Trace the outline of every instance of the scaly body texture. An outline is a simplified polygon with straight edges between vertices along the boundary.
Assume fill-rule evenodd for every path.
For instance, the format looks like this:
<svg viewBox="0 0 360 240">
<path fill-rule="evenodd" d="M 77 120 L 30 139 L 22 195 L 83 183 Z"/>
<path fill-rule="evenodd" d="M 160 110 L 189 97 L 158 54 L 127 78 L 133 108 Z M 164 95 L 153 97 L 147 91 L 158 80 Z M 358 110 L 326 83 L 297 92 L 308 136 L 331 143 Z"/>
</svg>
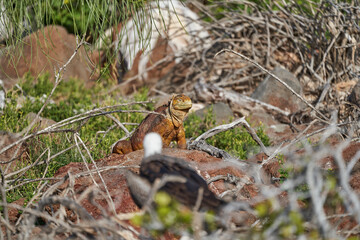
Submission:
<svg viewBox="0 0 360 240">
<path fill-rule="evenodd" d="M 192 106 L 191 99 L 187 96 L 183 94 L 174 95 L 169 103 L 158 108 L 154 111 L 164 115 L 154 114 L 150 114 L 142 121 L 129 140 L 124 140 L 117 142 L 113 149 L 113 153 L 124 154 L 131 152 L 136 150 L 143 149 L 143 140 L 146 134 L 152 132 L 156 132 L 161 136 L 164 147 L 168 147 L 171 141 L 176 141 L 179 148 L 186 149 L 186 144 L 185 133 L 183 125 L 183 121 L 186 115 Z"/>
</svg>

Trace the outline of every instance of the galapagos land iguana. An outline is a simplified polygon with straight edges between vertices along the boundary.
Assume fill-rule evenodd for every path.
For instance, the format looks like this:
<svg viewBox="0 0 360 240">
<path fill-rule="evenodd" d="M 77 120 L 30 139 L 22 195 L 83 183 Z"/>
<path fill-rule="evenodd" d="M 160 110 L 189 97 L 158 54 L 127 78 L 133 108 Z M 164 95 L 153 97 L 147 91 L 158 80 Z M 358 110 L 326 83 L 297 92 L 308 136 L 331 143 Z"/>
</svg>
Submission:
<svg viewBox="0 0 360 240">
<path fill-rule="evenodd" d="M 143 149 L 143 140 L 146 134 L 152 132 L 156 132 L 161 136 L 164 147 L 168 147 L 171 141 L 175 140 L 179 148 L 186 149 L 186 144 L 185 133 L 183 125 L 183 121 L 186 115 L 192 106 L 191 99 L 187 96 L 183 94 L 174 95 L 168 104 L 159 107 L 154 111 L 164 115 L 156 114 L 149 114 L 140 124 L 132 135 L 129 140 L 118 141 L 112 149 L 112 153 L 125 154 L 136 150 Z"/>
</svg>

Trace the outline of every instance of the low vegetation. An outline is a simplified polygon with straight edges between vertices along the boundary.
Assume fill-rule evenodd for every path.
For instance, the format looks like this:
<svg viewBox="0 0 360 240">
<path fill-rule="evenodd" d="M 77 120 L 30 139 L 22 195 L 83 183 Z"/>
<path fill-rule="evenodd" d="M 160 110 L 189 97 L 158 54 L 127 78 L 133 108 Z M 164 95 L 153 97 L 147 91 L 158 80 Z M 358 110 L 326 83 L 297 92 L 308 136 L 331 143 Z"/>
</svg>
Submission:
<svg viewBox="0 0 360 240">
<path fill-rule="evenodd" d="M 57 122 L 92 109 L 127 102 L 117 96 L 115 92 L 111 95 L 101 94 L 112 85 L 106 82 L 98 84 L 94 88 L 88 89 L 77 79 L 72 79 L 67 82 L 61 82 L 47 106 L 40 116 Z M 3 114 L 0 119 L 0 130 L 15 133 L 26 130 L 30 123 L 27 117 L 28 113 L 36 113 L 40 110 L 53 86 L 47 73 L 35 79 L 27 74 L 19 85 L 7 93 L 8 102 Z M 77 129 L 79 135 L 90 151 L 93 159 L 100 159 L 110 153 L 111 145 L 119 139 L 125 136 L 124 131 L 113 127 L 114 123 L 111 119 L 105 116 L 98 116 L 65 127 L 69 129 Z M 48 157 L 44 152 L 56 153 L 74 145 L 73 132 L 68 132 L 41 135 L 28 142 L 28 160 L 27 164 L 44 160 Z M 219 134 L 209 139 L 208 143 L 225 150 L 242 159 L 246 159 L 248 155 L 258 151 L 257 145 L 245 129 L 238 128 Z M 74 147 L 65 153 L 58 156 L 46 165 L 42 165 L 32 168 L 19 178 L 15 177 L 11 185 L 15 186 L 25 179 L 38 179 L 42 177 L 52 177 L 59 168 L 71 162 L 79 162 L 83 161 L 78 149 Z M 186 137 L 190 139 L 198 136 L 207 130 L 216 126 L 214 113 L 210 110 L 203 120 L 194 114 L 190 115 L 185 123 Z M 39 183 L 28 183 L 7 193 L 9 203 L 22 197 L 30 200 Z M 122 123 L 140 123 L 145 115 L 141 113 L 113 113 L 112 115 Z M 133 109 L 154 110 L 154 102 L 143 105 L 125 106 L 123 110 Z M 133 101 L 146 101 L 148 92 L 145 87 L 134 96 Z M 265 145 L 269 145 L 269 139 L 264 133 L 263 128 L 258 128 L 257 133 Z M 132 131 L 137 125 L 126 125 L 128 130 Z M 19 162 L 18 169 L 22 168 L 24 163 Z M 35 130 L 39 125 L 35 125 L 31 131 Z"/>
<path fill-rule="evenodd" d="M 72 162 L 79 162 L 83 161 L 78 149 L 74 147 L 46 163 L 49 153 L 53 154 L 74 146 L 73 132 L 62 132 L 50 134 L 40 135 L 26 143 L 27 147 L 26 161 L 18 161 L 15 170 L 20 169 L 36 162 L 43 162 L 47 164 L 40 164 L 28 170 L 23 174 L 19 174 L 12 177 L 8 185 L 14 189 L 7 192 L 7 201 L 10 203 L 21 198 L 25 198 L 25 203 L 32 199 L 37 190 L 40 186 L 39 182 L 25 183 L 29 179 L 52 178 L 59 168 Z M 111 87 L 111 83 L 103 84 L 98 84 L 95 88 L 87 89 L 76 78 L 66 82 L 61 82 L 47 106 L 40 116 L 57 122 L 92 109 L 127 102 L 117 96 L 115 92 L 109 95 L 101 94 Z M 30 123 L 27 117 L 28 113 L 36 113 L 40 110 L 53 86 L 47 73 L 36 79 L 29 75 L 25 76 L 22 82 L 7 93 L 8 102 L 0 121 L 0 130 L 15 133 L 26 131 Z M 178 203 L 163 192 L 159 192 L 155 198 L 157 218 L 150 214 L 135 216 L 132 220 L 133 224 L 146 228 L 155 238 L 169 231 L 179 236 L 184 233 L 194 234 L 193 223 L 194 217 L 192 212 Z M 125 136 L 125 132 L 116 128 L 111 129 L 114 124 L 112 120 L 105 116 L 99 116 L 65 127 L 69 129 L 76 129 L 89 150 L 93 159 L 100 159 L 110 153 L 111 145 L 119 139 Z M 259 151 L 256 144 L 244 128 L 237 128 L 232 130 L 218 134 L 206 141 L 210 144 L 225 150 L 242 159 L 246 159 L 248 155 Z M 195 138 L 207 130 L 216 126 L 214 114 L 211 107 L 203 119 L 194 114 L 190 114 L 184 125 L 187 139 Z M 112 116 L 116 117 L 121 123 L 139 123 L 145 116 L 141 113 L 113 113 Z M 217 226 L 215 215 L 210 212 L 205 215 L 205 222 L 208 230 L 215 230 Z M 124 106 L 124 110 L 132 109 L 137 110 L 141 109 L 154 110 L 154 102 L 141 105 Z M 131 101 L 146 101 L 148 92 L 145 87 L 135 95 Z M 257 133 L 265 145 L 269 145 L 269 139 L 265 134 L 262 127 L 257 129 Z M 125 125 L 129 131 L 133 130 L 137 125 Z M 37 131 L 38 124 L 28 131 Z"/>
<path fill-rule="evenodd" d="M 251 136 L 244 127 L 241 127 L 226 131 L 215 135 L 207 140 L 208 143 L 216 147 L 224 150 L 241 159 L 246 159 L 250 156 L 259 152 L 260 150 L 257 143 L 253 140 Z M 195 138 L 210 129 L 216 127 L 215 115 L 211 107 L 202 120 L 197 114 L 190 114 L 184 125 L 187 139 Z M 263 130 L 265 129 L 261 126 L 256 129 L 257 134 L 265 146 L 269 146 L 270 140 Z M 230 118 L 229 122 L 233 120 Z"/>
<path fill-rule="evenodd" d="M 350 114 L 345 92 L 341 97 L 336 84 L 357 80 L 359 63 L 357 58 L 359 37 L 359 8 L 350 1 L 287 1 L 253 0 L 241 2 L 208 0 L 198 9 L 213 35 L 218 43 L 232 43 L 219 46 L 225 48 L 229 47 L 250 57 L 259 64 L 268 69 L 281 65 L 295 73 L 304 87 L 304 95 L 314 104 L 319 103 L 317 109 L 331 120 L 320 119 L 326 127 L 319 144 L 315 146 L 300 134 L 294 139 L 302 144 L 294 151 L 283 148 L 276 158 L 280 166 L 280 177 L 273 192 L 267 186 L 259 188 L 265 199 L 246 205 L 258 219 L 251 226 L 234 229 L 236 236 L 245 239 L 358 239 L 360 214 L 359 194 L 353 189 L 357 184 L 355 166 L 359 160 L 354 157 L 348 165 L 344 164 L 342 153 L 345 145 L 349 146 L 351 141 L 358 142 L 358 125 L 358 107 L 353 104 Z M 15 171 L 33 165 L 25 171 L 10 176 L 2 174 L 1 187 L 5 186 L 6 196 L 1 201 L 10 203 L 22 198 L 27 202 L 33 200 L 43 186 L 50 182 L 59 168 L 71 162 L 98 160 L 109 154 L 111 145 L 126 134 L 105 114 L 87 118 L 64 126 L 60 131 L 39 135 L 25 142 L 26 153 L 11 171 Z M 131 15 L 132 10 L 141 9 L 148 0 L 124 1 L 119 5 L 106 1 L 76 1 L 72 0 L 58 1 L 53 0 L 24 2 L 15 0 L 0 2 L 16 28 L 11 26 L 7 27 L 9 38 L 0 44 L 10 45 L 21 40 L 31 30 L 24 27 L 30 24 L 33 30 L 49 24 L 61 24 L 70 32 L 81 35 L 86 34 L 86 42 L 93 43 L 110 26 L 114 26 Z M 126 110 L 154 110 L 154 103 L 148 103 L 148 89 L 142 89 L 131 99 L 122 99 L 116 91 L 109 91 L 115 85 L 107 80 L 107 69 L 101 69 L 105 74 L 92 89 L 88 89 L 76 79 L 60 83 L 50 101 L 42 112 L 40 116 L 59 122 L 95 108 L 142 100 L 143 104 L 125 105 L 112 111 L 111 116 L 123 123 L 131 132 L 146 114 L 138 112 L 120 112 Z M 45 74 L 35 79 L 28 74 L 17 86 L 6 92 L 6 107 L 0 115 L 0 131 L 15 133 L 36 132 L 40 126 L 36 125 L 29 129 L 28 113 L 38 113 L 54 85 Z M 196 215 L 176 202 L 163 192 L 159 192 L 154 199 L 157 205 L 155 217 L 148 212 L 132 219 L 132 223 L 145 228 L 156 238 L 170 231 L 179 237 L 186 235 L 193 236 L 197 234 L 193 224 Z M 222 69 L 221 83 L 248 94 L 264 77 L 255 66 L 245 65 L 243 60 L 230 59 L 231 65 L 245 67 L 239 71 L 228 66 L 228 60 L 221 66 L 211 58 L 214 64 Z M 260 150 L 245 129 L 237 128 L 218 134 L 206 141 L 244 160 Z M 195 138 L 215 125 L 215 117 L 211 109 L 202 120 L 193 113 L 185 123 L 187 139 Z M 69 233 L 82 234 L 98 228 L 76 225 L 71 222 Z M 334 156 L 336 166 L 343 169 L 325 169 L 321 166 L 323 157 Z M 105 231 L 121 228 L 109 217 L 102 220 L 100 228 Z M 335 147 L 327 143 L 326 138 L 338 132 L 345 142 Z M 205 217 L 206 227 L 210 231 L 217 228 L 215 216 L 209 212 Z M 255 130 L 264 144 L 269 145 L 269 139 L 264 132 L 264 128 L 260 127 Z M 204 71 L 193 76 L 193 83 L 205 77 Z M 301 117 L 319 121 L 308 112 L 300 113 Z M 81 139 L 86 147 L 80 148 L 76 147 L 76 139 Z M 196 71 L 204 69 L 211 65 L 195 65 Z M 2 203 L 2 216 L 6 217 L 6 204 Z M 236 79 L 242 79 L 237 84 L 228 84 Z M 63 230 L 60 219 L 57 230 Z M 301 157 L 297 156 L 299 148 L 303 151 Z M 15 226 L 17 233 L 22 229 Z M 48 162 L 49 156 L 56 156 Z M 2 222 L 11 222 L 2 218 Z M 55 155 L 64 150 L 63 154 Z M 86 155 L 88 149 L 90 157 Z"/>
<path fill-rule="evenodd" d="M 27 152 L 26 161 L 18 161 L 16 168 L 20 169 L 33 163 L 44 161 L 44 163 L 31 168 L 23 174 L 19 174 L 12 177 L 8 185 L 14 189 L 7 192 L 7 199 L 9 203 L 21 198 L 25 198 L 25 202 L 31 200 L 40 186 L 39 182 L 25 183 L 29 179 L 51 178 L 59 168 L 71 162 L 79 162 L 83 161 L 78 149 L 74 147 L 47 163 L 48 152 L 53 154 L 74 146 L 73 132 L 61 132 L 50 134 L 41 135 L 27 142 Z M 95 88 L 87 89 L 75 78 L 67 82 L 62 82 L 56 90 L 50 102 L 44 110 L 41 116 L 58 122 L 75 115 L 92 109 L 127 102 L 118 97 L 114 91 L 111 95 L 102 93 L 111 87 L 111 83 L 98 84 Z M 0 130 L 15 133 L 27 130 L 29 122 L 26 116 L 30 112 L 38 113 L 53 86 L 47 74 L 45 74 L 36 79 L 28 74 L 18 86 L 6 93 L 8 101 L 0 122 Z M 182 206 L 163 192 L 158 192 L 155 198 L 156 208 L 155 215 L 147 213 L 143 215 L 137 215 L 131 220 L 133 224 L 143 227 L 149 231 L 153 237 L 159 237 L 169 231 L 178 236 L 195 234 L 194 223 L 195 216 L 193 212 Z M 261 239 L 265 236 L 264 231 L 271 230 L 274 222 L 284 218 L 278 225 L 277 236 L 282 239 L 301 236 L 306 236 L 311 239 L 316 239 L 321 235 L 316 228 L 305 229 L 306 223 L 303 215 L 296 211 L 281 208 L 270 199 L 255 206 L 255 213 L 264 224 L 262 228 L 255 226 L 243 236 Z M 111 145 L 120 138 L 124 137 L 125 133 L 117 128 L 111 128 L 114 124 L 112 120 L 105 116 L 97 116 L 65 127 L 69 129 L 75 129 L 89 150 L 93 159 L 100 159 L 110 153 Z M 226 151 L 241 159 L 246 159 L 251 155 L 260 151 L 258 146 L 244 128 L 236 128 L 207 139 L 208 143 Z M 187 139 L 195 138 L 207 130 L 216 126 L 214 112 L 211 107 L 202 119 L 195 114 L 190 114 L 184 124 Z M 341 198 L 336 192 L 336 179 L 330 170 L 328 176 L 329 195 L 326 201 L 326 206 L 334 207 L 341 202 Z M 283 155 L 279 155 L 281 181 L 300 174 L 303 168 L 295 169 L 285 164 Z M 139 123 L 145 116 L 141 113 L 111 113 L 115 118 L 124 123 Z M 212 212 L 208 212 L 203 217 L 206 228 L 210 233 L 219 226 L 219 221 Z M 303 204 L 310 204 L 307 198 L 309 187 L 305 182 L 297 186 L 295 191 L 304 197 L 299 197 Z M 124 110 L 135 109 L 154 110 L 154 103 L 126 106 Z M 147 101 L 147 89 L 141 89 L 131 101 Z M 269 145 L 269 139 L 264 132 L 263 127 L 258 127 L 257 134 L 265 145 Z M 126 125 L 130 132 L 137 125 Z M 30 131 L 36 130 L 36 125 Z"/>
<path fill-rule="evenodd" d="M 72 79 L 67 82 L 61 82 L 50 101 L 40 116 L 57 122 L 92 109 L 122 103 L 126 103 L 126 101 L 113 95 L 102 95 L 101 92 L 107 89 L 103 84 L 99 84 L 94 88 L 86 89 L 81 82 L 76 79 Z M 33 77 L 27 75 L 19 86 L 7 92 L 7 97 L 8 101 L 5 109 L 0 119 L 0 130 L 8 132 L 17 133 L 27 130 L 30 123 L 27 117 L 28 113 L 36 113 L 40 110 L 53 86 L 47 74 L 41 76 L 35 81 Z M 114 123 L 111 119 L 105 116 L 97 116 L 65 127 L 68 129 L 73 129 L 78 131 L 79 135 L 82 140 L 90 150 L 93 159 L 99 159 L 110 153 L 111 144 L 126 135 L 123 131 L 113 127 Z M 73 132 L 59 132 L 61 133 L 47 134 L 38 136 L 33 140 L 27 142 L 28 148 L 28 164 L 37 161 L 47 160 L 48 155 L 43 152 L 48 150 L 52 155 L 74 145 L 74 141 Z M 37 179 L 43 177 L 53 177 L 55 172 L 61 167 L 71 162 L 76 162 L 83 161 L 77 148 L 73 148 L 58 156 L 50 162 L 48 166 L 41 165 L 26 171 L 25 175 L 18 179 L 14 176 L 15 181 L 10 185 L 16 185 L 24 179 Z M 7 194 L 9 203 L 19 198 L 23 197 L 30 199 L 38 183 L 30 183 Z M 139 123 L 145 116 L 141 113 L 113 113 L 112 115 L 122 123 Z M 149 110 L 153 110 L 154 103 L 141 105 L 124 106 L 121 110 L 138 110 L 142 109 Z M 147 99 L 147 91 L 144 89 L 134 96 L 134 101 L 143 101 Z M 130 132 L 137 125 L 126 125 Z M 37 130 L 38 125 L 35 125 L 30 131 Z M 18 169 L 24 167 L 22 163 L 19 163 Z M 112 131 L 106 131 L 112 127 Z"/>
</svg>

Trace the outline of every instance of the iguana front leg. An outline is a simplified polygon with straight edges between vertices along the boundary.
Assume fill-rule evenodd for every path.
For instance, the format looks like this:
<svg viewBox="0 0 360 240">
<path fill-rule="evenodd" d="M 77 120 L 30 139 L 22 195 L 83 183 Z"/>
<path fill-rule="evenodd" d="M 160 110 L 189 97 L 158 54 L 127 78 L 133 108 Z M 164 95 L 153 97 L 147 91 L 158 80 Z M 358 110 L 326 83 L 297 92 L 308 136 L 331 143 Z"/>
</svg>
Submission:
<svg viewBox="0 0 360 240">
<path fill-rule="evenodd" d="M 178 147 L 178 148 L 185 149 L 186 149 L 186 144 L 185 131 L 183 126 L 180 126 L 177 132 L 176 139 Z"/>
</svg>

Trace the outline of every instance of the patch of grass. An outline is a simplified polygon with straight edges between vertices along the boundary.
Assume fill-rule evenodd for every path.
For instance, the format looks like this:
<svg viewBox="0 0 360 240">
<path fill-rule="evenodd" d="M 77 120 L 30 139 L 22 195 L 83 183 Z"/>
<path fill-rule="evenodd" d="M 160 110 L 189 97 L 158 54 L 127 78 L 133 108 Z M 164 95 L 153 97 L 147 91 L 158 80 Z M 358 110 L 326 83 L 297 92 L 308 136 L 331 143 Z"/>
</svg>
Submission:
<svg viewBox="0 0 360 240">
<path fill-rule="evenodd" d="M 7 95 L 7 99 L 8 101 L 6 107 L 3 111 L 3 113 L 0 117 L 0 130 L 2 131 L 19 132 L 25 128 L 28 124 L 26 119 L 23 117 L 27 114 L 21 109 L 17 109 L 17 107 L 16 94 L 11 93 L 13 92 L 8 92 Z"/>
<path fill-rule="evenodd" d="M 251 0 L 247 3 L 237 2 L 229 2 L 214 0 L 209 0 L 205 3 L 210 7 L 212 15 L 218 20 L 225 17 L 233 12 L 243 12 L 245 9 L 247 14 L 252 14 L 256 9 L 266 11 L 270 10 L 274 11 L 278 11 L 281 9 L 278 7 L 285 8 L 290 12 L 294 14 L 307 15 L 305 16 L 314 17 L 317 12 L 314 9 L 320 5 L 321 0 L 307 1 L 299 0 L 293 1 L 287 0 L 283 1 L 263 0 Z M 204 21 L 211 22 L 214 20 L 205 14 L 203 14 Z M 324 5 L 327 6 L 326 2 Z"/>
<path fill-rule="evenodd" d="M 276 157 L 280 166 L 279 171 L 281 180 L 280 181 L 281 183 L 289 177 L 289 173 L 294 171 L 292 167 L 285 166 L 284 155 L 282 154 L 278 154 Z"/>
<path fill-rule="evenodd" d="M 129 17 L 130 10 L 137 10 L 143 8 L 147 0 L 126 1 L 122 3 L 114 2 L 75 0 L 66 0 L 62 1 L 52 0 L 47 0 L 40 5 L 38 11 L 45 13 L 42 17 L 44 25 L 50 25 L 52 24 L 64 26 L 70 33 L 81 35 L 86 34 L 91 36 L 95 39 L 101 32 Z"/>
<path fill-rule="evenodd" d="M 71 79 L 68 81 L 62 81 L 55 91 L 49 103 L 42 113 L 42 117 L 49 118 L 55 121 L 60 121 L 67 118 L 95 107 L 94 103 L 98 102 L 100 99 L 96 97 L 101 90 L 102 86 L 101 84 L 96 85 L 94 88 L 90 89 L 85 88 L 83 82 L 77 79 Z M 41 108 L 47 97 L 50 93 L 53 87 L 53 83 L 49 78 L 49 74 L 45 74 L 41 75 L 36 79 L 27 73 L 23 81 L 20 85 L 27 97 L 22 106 L 21 109 L 27 112 L 38 112 Z"/>
<path fill-rule="evenodd" d="M 116 95 L 101 95 L 100 93 L 104 88 L 101 82 L 91 89 L 85 88 L 82 82 L 76 79 L 71 79 L 67 82 L 61 82 L 55 91 L 53 97 L 40 116 L 51 119 L 57 122 L 94 108 L 114 105 L 127 102 L 123 99 L 119 99 Z M 0 118 L 0 130 L 15 133 L 24 130 L 29 124 L 25 116 L 31 112 L 37 113 L 43 105 L 53 86 L 48 74 L 45 74 L 36 79 L 27 74 L 20 84 L 22 91 L 16 88 L 7 92 L 7 104 Z M 116 126 L 113 130 L 106 132 L 114 124 L 113 120 L 105 116 L 98 116 L 64 127 L 64 128 L 76 130 L 83 141 L 90 151 L 92 158 L 96 160 L 101 158 L 110 153 L 110 146 L 126 134 Z M 44 151 L 48 151 L 51 156 L 75 144 L 74 134 L 72 132 L 41 135 L 36 137 L 27 142 L 27 158 L 26 165 L 33 163 Z M 46 168 L 45 177 L 53 177 L 56 171 L 61 167 L 66 165 L 71 162 L 79 162 L 83 161 L 77 148 L 75 147 L 51 160 L 48 164 L 39 165 L 30 169 L 22 176 L 18 175 L 13 177 L 13 179 L 20 178 L 10 184 L 12 186 L 17 185 L 25 179 L 35 179 L 43 177 Z M 28 200 L 33 196 L 39 182 L 26 184 L 13 190 L 8 192 L 7 196 L 9 203 L 23 197 Z M 112 115 L 121 122 L 140 123 L 144 116 L 142 113 L 113 113 Z M 153 104 L 144 104 L 144 106 L 135 105 L 122 107 L 121 110 L 139 109 L 153 110 Z M 142 101 L 147 99 L 148 89 L 142 89 L 134 97 L 134 101 Z M 16 170 L 23 168 L 25 163 L 19 161 Z M 41 162 L 47 159 L 49 153 L 45 153 L 40 159 Z M 130 131 L 137 126 L 126 125 L 127 129 Z M 82 154 L 89 160 L 85 150 L 81 147 Z"/>
<path fill-rule="evenodd" d="M 237 128 L 217 134 L 207 140 L 208 143 L 214 146 L 224 150 L 242 159 L 245 159 L 254 154 L 258 153 L 260 149 L 257 143 L 253 140 L 251 136 L 244 127 L 237 127 Z M 200 135 L 210 129 L 216 126 L 215 119 L 212 108 L 211 107 L 205 115 L 203 120 L 198 116 L 194 114 L 190 114 L 184 125 L 186 136 L 188 138 L 192 137 L 196 137 Z M 269 146 L 270 142 L 269 137 L 265 133 L 263 127 L 259 127 L 255 130 L 257 134 L 264 144 L 265 146 Z"/>
</svg>

